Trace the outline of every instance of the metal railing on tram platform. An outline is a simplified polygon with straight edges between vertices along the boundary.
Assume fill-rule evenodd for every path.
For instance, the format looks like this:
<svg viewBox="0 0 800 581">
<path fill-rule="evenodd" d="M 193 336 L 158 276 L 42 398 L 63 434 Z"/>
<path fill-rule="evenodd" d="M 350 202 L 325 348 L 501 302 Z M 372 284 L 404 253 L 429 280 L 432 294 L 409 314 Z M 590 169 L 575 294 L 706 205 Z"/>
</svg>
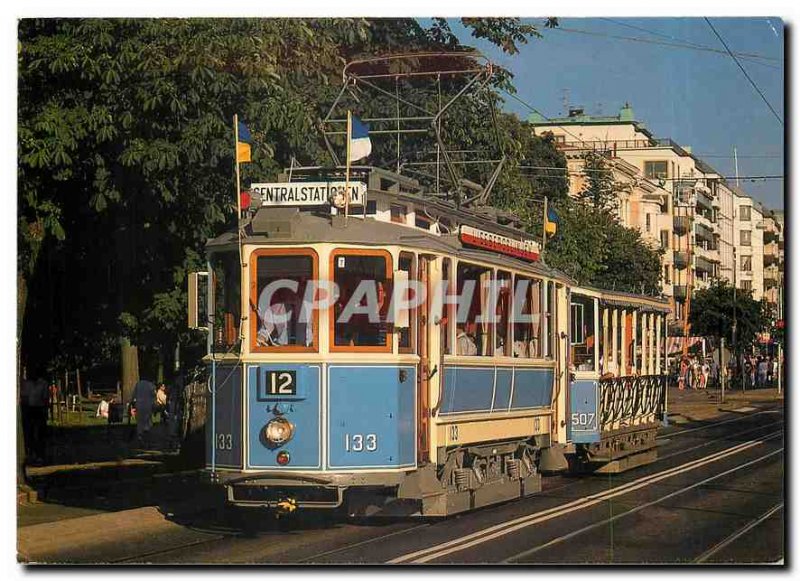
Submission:
<svg viewBox="0 0 800 581">
<path fill-rule="evenodd" d="M 645 375 L 641 376 L 626 376 L 599 380 L 599 415 L 601 431 L 630 427 L 639 424 L 644 425 L 645 418 L 652 418 L 652 422 L 660 422 L 665 410 L 667 379 L 667 375 Z"/>
</svg>

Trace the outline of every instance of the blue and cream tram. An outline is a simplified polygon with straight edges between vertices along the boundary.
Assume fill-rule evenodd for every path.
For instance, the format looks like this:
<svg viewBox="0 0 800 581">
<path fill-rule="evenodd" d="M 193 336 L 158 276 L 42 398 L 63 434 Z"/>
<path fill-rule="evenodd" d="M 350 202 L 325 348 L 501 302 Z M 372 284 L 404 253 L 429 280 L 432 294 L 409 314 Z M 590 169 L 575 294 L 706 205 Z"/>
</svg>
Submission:
<svg viewBox="0 0 800 581">
<path fill-rule="evenodd" d="M 351 201 L 347 215 L 331 201 L 344 180 L 343 172 L 294 169 L 291 183 L 283 174 L 276 184 L 253 185 L 253 206 L 242 229 L 209 241 L 208 319 L 209 402 L 207 468 L 213 482 L 225 487 L 229 503 L 242 506 L 331 509 L 343 506 L 351 515 L 392 514 L 443 516 L 539 492 L 542 473 L 568 469 L 622 469 L 654 455 L 655 434 L 664 413 L 664 344 L 666 303 L 655 299 L 581 288 L 540 260 L 538 243 L 515 226 L 515 217 L 487 208 L 470 210 L 424 195 L 417 181 L 378 168 L 356 168 L 351 175 Z M 404 310 L 389 298 L 393 290 L 412 284 L 425 300 Z M 377 303 L 378 317 L 360 311 L 362 299 Z M 448 298 L 473 288 L 470 300 L 458 304 Z M 354 297 L 364 280 L 375 281 L 364 297 Z M 189 295 L 198 295 L 195 273 Z M 516 309 L 525 315 L 520 322 L 510 315 Z"/>
</svg>

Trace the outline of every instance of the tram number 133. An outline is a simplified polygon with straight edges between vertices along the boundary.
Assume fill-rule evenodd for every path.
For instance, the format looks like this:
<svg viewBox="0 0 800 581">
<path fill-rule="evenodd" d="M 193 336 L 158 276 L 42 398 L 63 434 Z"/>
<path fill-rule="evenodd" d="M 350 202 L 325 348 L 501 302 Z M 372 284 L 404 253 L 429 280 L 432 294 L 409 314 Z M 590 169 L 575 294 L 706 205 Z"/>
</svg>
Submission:
<svg viewBox="0 0 800 581">
<path fill-rule="evenodd" d="M 345 434 L 345 450 L 348 452 L 360 452 L 364 451 L 371 452 L 377 451 L 378 447 L 378 439 L 376 434 Z"/>
</svg>

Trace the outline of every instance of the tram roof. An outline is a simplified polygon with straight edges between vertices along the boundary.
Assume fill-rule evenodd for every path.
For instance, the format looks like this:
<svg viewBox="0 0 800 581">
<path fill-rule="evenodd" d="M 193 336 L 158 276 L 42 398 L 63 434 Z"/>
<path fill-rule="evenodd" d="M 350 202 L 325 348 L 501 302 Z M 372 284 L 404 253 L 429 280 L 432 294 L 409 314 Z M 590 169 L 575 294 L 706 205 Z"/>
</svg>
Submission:
<svg viewBox="0 0 800 581">
<path fill-rule="evenodd" d="M 596 287 L 582 285 L 572 289 L 572 293 L 597 297 L 602 304 L 613 307 L 627 307 L 636 306 L 659 312 L 670 313 L 671 309 L 668 299 L 662 297 L 648 296 L 622 291 L 604 289 Z"/>
<path fill-rule="evenodd" d="M 469 260 L 481 261 L 500 267 L 525 271 L 562 280 L 568 283 L 575 283 L 567 274 L 546 265 L 543 261 L 530 262 L 502 254 L 468 247 L 461 243 L 457 234 L 439 234 L 394 223 L 376 220 L 370 217 L 352 216 L 345 220 L 343 215 L 331 215 L 320 212 L 301 211 L 297 208 L 260 208 L 253 217 L 244 227 L 243 243 L 265 245 L 298 245 L 318 243 L 348 244 L 378 247 L 391 246 L 402 246 L 435 253 L 454 255 Z M 208 241 L 208 249 L 234 249 L 238 243 L 236 231 L 231 231 Z"/>
</svg>

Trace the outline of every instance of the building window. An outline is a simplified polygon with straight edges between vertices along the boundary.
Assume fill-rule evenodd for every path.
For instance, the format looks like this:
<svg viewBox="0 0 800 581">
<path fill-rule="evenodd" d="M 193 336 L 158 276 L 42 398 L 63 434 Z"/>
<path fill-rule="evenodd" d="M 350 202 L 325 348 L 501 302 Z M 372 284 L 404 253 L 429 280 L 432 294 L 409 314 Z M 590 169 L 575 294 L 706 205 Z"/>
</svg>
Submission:
<svg viewBox="0 0 800 581">
<path fill-rule="evenodd" d="M 668 177 L 668 168 L 667 161 L 644 161 L 644 169 L 645 177 L 649 179 L 660 179 Z"/>
<path fill-rule="evenodd" d="M 391 221 L 397 223 L 406 224 L 406 215 L 407 209 L 405 205 L 397 204 L 391 204 L 390 209 Z"/>
<path fill-rule="evenodd" d="M 377 202 L 374 200 L 368 200 L 366 206 L 366 214 L 369 215 L 373 215 L 377 214 Z"/>
<path fill-rule="evenodd" d="M 649 232 L 651 231 L 651 215 L 652 214 L 648 213 L 646 215 L 646 231 Z"/>
<path fill-rule="evenodd" d="M 751 207 L 747 205 L 742 205 L 739 209 L 739 221 L 751 221 Z"/>
<path fill-rule="evenodd" d="M 752 272 L 752 256 L 747 256 L 743 255 L 741 258 L 741 270 L 744 272 Z"/>
<path fill-rule="evenodd" d="M 741 288 L 744 290 L 751 291 L 752 289 L 752 281 L 748 280 L 744 280 L 746 281 L 741 281 Z"/>
<path fill-rule="evenodd" d="M 671 280 L 670 279 L 670 269 L 669 265 L 664 265 L 664 280 L 666 284 L 670 284 Z"/>
<path fill-rule="evenodd" d="M 554 135 L 553 138 L 555 144 L 558 145 L 562 145 L 566 143 L 566 136 L 564 135 Z"/>
<path fill-rule="evenodd" d="M 665 250 L 669 248 L 669 234 L 670 234 L 669 230 L 661 230 L 660 232 L 661 248 Z"/>
<path fill-rule="evenodd" d="M 750 230 L 740 230 L 740 246 L 751 246 L 751 234 L 752 234 Z"/>
</svg>

